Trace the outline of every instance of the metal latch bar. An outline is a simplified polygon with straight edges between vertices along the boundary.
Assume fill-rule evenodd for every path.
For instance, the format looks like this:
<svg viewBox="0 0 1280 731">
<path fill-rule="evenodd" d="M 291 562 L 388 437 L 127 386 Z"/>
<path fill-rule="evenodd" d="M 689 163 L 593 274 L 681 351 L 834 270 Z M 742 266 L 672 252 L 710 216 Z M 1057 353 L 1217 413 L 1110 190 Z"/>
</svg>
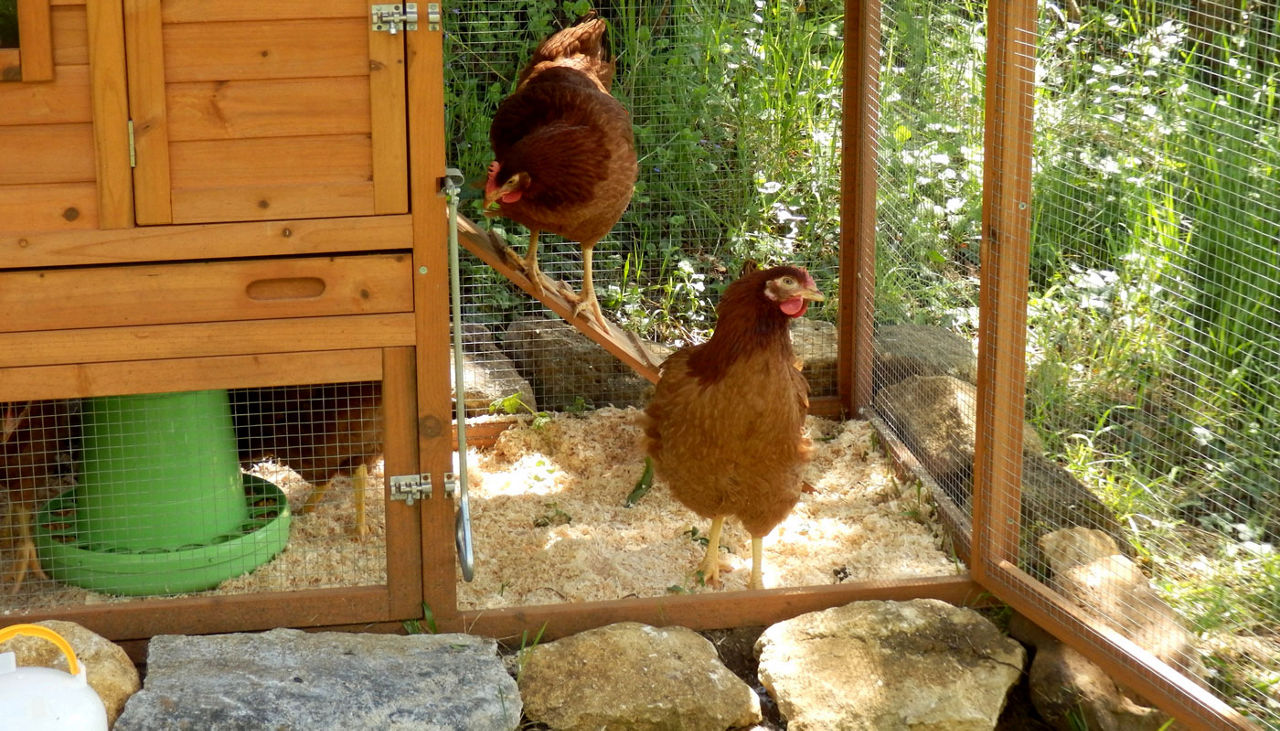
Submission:
<svg viewBox="0 0 1280 731">
<path fill-rule="evenodd" d="M 416 500 L 432 498 L 432 477 L 428 474 L 415 474 L 413 475 L 394 475 L 389 478 L 391 499 L 403 501 L 409 506 L 413 505 Z"/>
</svg>

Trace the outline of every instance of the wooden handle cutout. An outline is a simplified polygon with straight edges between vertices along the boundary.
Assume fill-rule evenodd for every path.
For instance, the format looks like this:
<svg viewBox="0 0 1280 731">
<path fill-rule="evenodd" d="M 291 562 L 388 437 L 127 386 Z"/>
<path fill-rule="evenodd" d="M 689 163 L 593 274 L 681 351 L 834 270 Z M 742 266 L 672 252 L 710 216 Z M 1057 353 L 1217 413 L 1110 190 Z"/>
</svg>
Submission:
<svg viewBox="0 0 1280 731">
<path fill-rule="evenodd" d="M 296 277 L 292 278 L 263 279 L 252 281 L 246 286 L 246 293 L 250 299 L 260 301 L 316 298 L 322 295 L 326 288 L 325 280 L 317 277 Z"/>
</svg>

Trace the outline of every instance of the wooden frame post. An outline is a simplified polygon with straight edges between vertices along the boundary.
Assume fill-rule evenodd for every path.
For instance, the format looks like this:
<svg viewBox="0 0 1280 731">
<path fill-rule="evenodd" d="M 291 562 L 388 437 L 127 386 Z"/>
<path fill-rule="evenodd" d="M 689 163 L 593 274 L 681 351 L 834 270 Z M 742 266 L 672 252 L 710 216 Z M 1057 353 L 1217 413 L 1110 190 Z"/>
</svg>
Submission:
<svg viewBox="0 0 1280 731">
<path fill-rule="evenodd" d="M 1193 729 L 1253 728 L 1247 720 L 1211 693 L 1018 568 L 1022 483 L 1022 436 L 1024 423 L 1026 315 L 1031 227 L 1034 83 L 1037 9 L 1034 0 L 1009 0 L 989 3 L 987 56 L 984 178 L 976 441 L 973 475 L 972 526 L 970 569 L 975 580 L 1003 601 L 1099 665 L 1107 673 Z"/>
<path fill-rule="evenodd" d="M 843 140 L 841 177 L 840 292 L 837 387 L 840 401 L 847 414 L 857 418 L 872 401 L 877 173 L 876 169 L 878 120 L 881 17 L 881 0 L 845 0 L 846 33 L 843 73 Z"/>
<path fill-rule="evenodd" d="M 973 474 L 973 526 L 971 570 L 981 584 L 995 563 L 1016 560 L 1019 537 L 1025 366 L 1026 304 L 1029 258 L 1036 9 L 1034 0 L 1010 0 L 989 4 L 988 29 L 980 297 L 976 431 L 976 441 Z"/>
<path fill-rule="evenodd" d="M 421 501 L 422 519 L 421 544 L 424 600 L 442 629 L 457 629 L 456 550 L 454 546 L 454 502 L 444 491 L 444 474 L 452 471 L 452 411 L 450 379 L 450 319 L 446 205 L 440 189 L 446 166 L 444 121 L 443 34 L 438 30 L 427 30 L 424 24 L 418 32 L 404 34 L 407 45 L 408 134 L 413 244 L 414 293 L 416 330 L 417 422 L 420 473 L 429 475 L 434 487 L 432 497 Z"/>
</svg>

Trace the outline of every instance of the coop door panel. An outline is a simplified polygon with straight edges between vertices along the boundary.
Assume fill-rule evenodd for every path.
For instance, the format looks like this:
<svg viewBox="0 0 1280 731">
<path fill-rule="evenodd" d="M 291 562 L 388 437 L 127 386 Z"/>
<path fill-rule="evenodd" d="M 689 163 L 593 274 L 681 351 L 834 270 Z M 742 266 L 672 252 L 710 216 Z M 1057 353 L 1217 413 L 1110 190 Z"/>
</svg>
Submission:
<svg viewBox="0 0 1280 731">
<path fill-rule="evenodd" d="M 148 601 L 173 594 L 215 597 L 325 588 L 383 587 L 416 580 L 386 563 L 388 533 L 408 533 L 403 516 L 388 516 L 383 486 L 384 425 L 381 381 L 352 382 L 102 396 L 81 399 L 0 402 L 5 431 L 0 437 L 0 516 L 9 530 L 0 546 L 0 595 L 6 596 L 6 610 L 47 614 L 88 604 L 105 605 L 132 598 Z M 385 620 L 386 600 L 368 602 L 351 621 Z M 284 621 L 303 626 L 309 617 L 294 615 Z M 301 608 L 303 596 L 295 595 L 291 607 Z M 405 433 L 390 435 L 404 443 Z"/>
<path fill-rule="evenodd" d="M 129 0 L 125 3 L 131 115 L 134 125 L 136 164 L 134 179 L 139 224 L 188 223 L 385 214 L 407 212 L 407 174 L 405 152 L 403 36 L 371 31 L 368 2 L 353 0 L 308 4 L 190 3 L 158 0 Z"/>
</svg>

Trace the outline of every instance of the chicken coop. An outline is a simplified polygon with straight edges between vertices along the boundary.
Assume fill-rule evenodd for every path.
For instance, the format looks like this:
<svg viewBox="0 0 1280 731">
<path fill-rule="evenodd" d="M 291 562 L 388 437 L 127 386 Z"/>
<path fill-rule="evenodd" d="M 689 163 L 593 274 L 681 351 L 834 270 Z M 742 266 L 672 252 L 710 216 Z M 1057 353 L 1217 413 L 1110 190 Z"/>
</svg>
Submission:
<svg viewBox="0 0 1280 731">
<path fill-rule="evenodd" d="M 386 4 L 338 0 L 278 7 L 237 0 L 0 0 L 0 576 L 0 623 L 69 618 L 136 650 L 152 635 L 294 627 L 400 631 L 403 622 L 507 638 L 529 631 L 553 637 L 620 620 L 710 628 L 759 625 L 860 599 L 930 598 L 1013 607 L 1191 729 L 1280 723 L 1280 522 L 1275 513 L 1280 300 L 1276 109 L 1280 20 L 1272 1 L 1034 2 L 642 0 L 597 3 L 617 65 L 611 93 L 631 114 L 639 172 L 627 212 L 595 247 L 594 286 L 606 323 L 575 315 L 570 297 L 585 276 L 578 244 L 544 234 L 540 268 L 567 288 L 537 290 L 509 255 L 529 246 L 529 229 L 484 210 L 490 121 L 536 44 L 592 7 L 564 0 Z M 726 522 L 723 589 L 691 579 L 707 527 L 646 472 L 642 413 L 665 357 L 714 333 L 718 298 L 747 262 L 804 266 L 827 297 L 791 325 L 791 342 L 810 389 L 807 434 L 814 447 L 799 505 L 764 539 L 764 590 L 746 588 L 750 536 Z"/>
</svg>

